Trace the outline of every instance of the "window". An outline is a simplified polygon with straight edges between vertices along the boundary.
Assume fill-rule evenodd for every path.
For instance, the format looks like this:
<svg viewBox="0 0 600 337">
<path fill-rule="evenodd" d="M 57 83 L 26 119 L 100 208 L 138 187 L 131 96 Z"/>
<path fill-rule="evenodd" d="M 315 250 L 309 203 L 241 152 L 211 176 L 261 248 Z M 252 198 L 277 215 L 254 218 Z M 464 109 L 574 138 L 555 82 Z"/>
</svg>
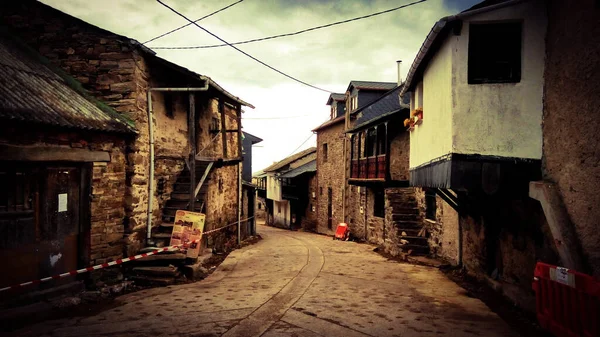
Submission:
<svg viewBox="0 0 600 337">
<path fill-rule="evenodd" d="M 327 162 L 328 156 L 328 147 L 327 143 L 324 143 L 322 146 L 323 162 Z"/>
<path fill-rule="evenodd" d="M 376 217 L 384 217 L 385 215 L 385 206 L 384 208 L 385 202 L 384 193 L 383 189 L 379 188 L 380 189 L 375 189 L 373 190 L 374 194 L 374 200 L 373 215 Z"/>
<path fill-rule="evenodd" d="M 280 215 L 281 211 L 281 203 L 278 203 L 278 212 Z"/>
<path fill-rule="evenodd" d="M 368 157 L 375 156 L 376 152 L 375 154 L 377 143 L 377 133 L 375 129 L 370 129 L 367 131 L 367 135 L 365 147 L 365 157 Z"/>
<path fill-rule="evenodd" d="M 259 201 L 258 205 L 258 209 L 261 210 L 262 209 L 262 205 Z"/>
<path fill-rule="evenodd" d="M 323 194 L 323 187 L 319 187 L 319 195 L 322 196 Z"/>
<path fill-rule="evenodd" d="M 426 213 L 426 219 L 436 221 L 436 212 L 437 208 L 436 199 L 436 191 L 433 189 L 429 189 L 425 191 Z"/>
<path fill-rule="evenodd" d="M 386 129 L 385 125 L 379 125 L 377 128 L 377 132 L 378 136 L 377 140 L 378 154 L 385 154 L 386 152 Z"/>
<path fill-rule="evenodd" d="M 356 96 L 352 96 L 349 101 L 349 105 L 350 113 L 358 108 L 358 97 Z"/>
<path fill-rule="evenodd" d="M 337 102 L 334 101 L 333 105 L 331 107 L 331 119 L 333 119 L 337 117 Z"/>
<path fill-rule="evenodd" d="M 521 56 L 522 24 L 519 22 L 509 22 L 505 23 L 481 24 L 471 24 L 469 30 L 468 68 L 468 84 L 494 83 L 515 83 L 520 82 L 521 76 Z"/>
</svg>

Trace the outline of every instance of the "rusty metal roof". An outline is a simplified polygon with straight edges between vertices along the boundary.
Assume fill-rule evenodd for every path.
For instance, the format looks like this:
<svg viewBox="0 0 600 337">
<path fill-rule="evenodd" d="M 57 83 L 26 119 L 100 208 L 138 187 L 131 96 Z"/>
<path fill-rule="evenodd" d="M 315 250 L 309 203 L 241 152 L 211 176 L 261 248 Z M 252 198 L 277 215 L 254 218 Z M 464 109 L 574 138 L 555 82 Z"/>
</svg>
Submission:
<svg viewBox="0 0 600 337">
<path fill-rule="evenodd" d="M 262 170 L 265 172 L 269 172 L 276 171 L 302 158 L 316 152 L 316 147 L 312 147 L 297 153 L 285 158 L 282 160 Z"/>
<path fill-rule="evenodd" d="M 61 127 L 88 130 L 124 133 L 135 133 L 133 123 L 108 106 L 103 106 L 90 96 L 86 99 L 84 90 L 75 91 L 80 84 L 70 77 L 51 70 L 52 66 L 38 54 L 7 34 L 0 33 L 0 119 L 14 121 L 36 123 Z"/>
</svg>

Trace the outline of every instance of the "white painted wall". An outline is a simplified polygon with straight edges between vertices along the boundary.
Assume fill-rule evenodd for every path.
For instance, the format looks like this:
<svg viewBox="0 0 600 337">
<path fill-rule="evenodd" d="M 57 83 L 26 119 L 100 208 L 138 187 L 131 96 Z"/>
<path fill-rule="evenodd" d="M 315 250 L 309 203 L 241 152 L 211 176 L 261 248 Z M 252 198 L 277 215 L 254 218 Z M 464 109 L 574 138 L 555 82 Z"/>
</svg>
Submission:
<svg viewBox="0 0 600 337">
<path fill-rule="evenodd" d="M 456 41 L 454 60 L 454 79 L 453 93 L 455 97 L 453 111 L 453 152 L 457 153 L 490 155 L 494 156 L 541 159 L 542 153 L 543 78 L 545 55 L 546 12 L 544 2 L 536 0 L 474 16 L 464 22 L 462 34 L 457 37 L 452 36 Z M 523 20 L 522 61 L 522 74 L 520 83 L 492 84 L 468 84 L 467 72 L 469 23 L 512 19 Z"/>
<path fill-rule="evenodd" d="M 542 159 L 542 138 L 543 80 L 545 49 L 546 16 L 545 5 L 542 0 L 534 0 L 528 2 L 469 17 L 464 20 L 461 35 L 457 36 L 450 33 L 441 47 L 425 69 L 422 81 L 416 87 L 414 96 L 415 104 L 411 103 L 411 109 L 418 107 L 419 102 L 423 100 L 424 118 L 423 123 L 415 128 L 411 133 L 410 169 L 450 153 L 475 154 L 533 159 Z M 521 81 L 517 83 L 493 84 L 468 84 L 468 56 L 469 24 L 490 21 L 504 21 L 507 20 L 523 20 L 522 64 Z M 418 92 L 422 83 L 423 94 Z"/>
<path fill-rule="evenodd" d="M 282 199 L 282 194 L 281 181 L 280 181 L 275 177 L 275 173 L 268 173 L 267 176 L 267 199 L 270 199 L 274 201 L 281 201 Z"/>
<path fill-rule="evenodd" d="M 288 200 L 281 201 L 274 201 L 274 208 L 273 212 L 275 225 L 289 227 L 290 225 L 291 214 L 290 209 L 291 209 L 290 204 Z"/>
<path fill-rule="evenodd" d="M 414 97 L 415 102 L 414 107 L 419 108 L 418 103 L 423 102 L 423 122 L 410 132 L 410 152 L 409 167 L 413 168 L 428 162 L 433 159 L 447 154 L 452 151 L 452 66 L 454 41 L 447 39 L 430 62 L 424 73 L 423 80 L 416 85 Z"/>
</svg>

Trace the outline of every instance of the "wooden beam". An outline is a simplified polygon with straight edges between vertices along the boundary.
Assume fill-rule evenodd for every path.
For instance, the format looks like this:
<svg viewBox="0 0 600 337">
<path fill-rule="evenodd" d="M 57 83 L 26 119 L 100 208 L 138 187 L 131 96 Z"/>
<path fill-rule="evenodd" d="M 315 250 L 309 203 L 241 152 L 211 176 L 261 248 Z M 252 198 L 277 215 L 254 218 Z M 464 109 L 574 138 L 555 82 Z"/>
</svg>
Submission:
<svg viewBox="0 0 600 337">
<path fill-rule="evenodd" d="M 0 145 L 0 160 L 15 161 L 57 161 L 80 162 L 110 162 L 111 160 L 109 151 L 92 151 L 87 149 L 63 147 L 59 146 L 21 146 L 2 144 L 4 145 Z"/>
<path fill-rule="evenodd" d="M 195 103 L 195 97 L 193 92 L 190 92 L 189 94 L 188 133 L 190 150 L 189 148 L 189 168 L 190 176 L 189 199 L 188 210 L 193 212 L 195 207 L 195 202 L 196 196 L 195 187 L 196 159 L 195 161 L 196 151 L 196 142 Z"/>
<path fill-rule="evenodd" d="M 227 158 L 228 156 L 227 146 L 226 127 L 225 111 L 224 107 L 224 103 L 223 99 L 219 99 L 219 103 L 218 108 L 220 113 L 221 123 L 222 145 L 222 150 L 223 148 L 222 154 L 223 158 Z"/>
</svg>

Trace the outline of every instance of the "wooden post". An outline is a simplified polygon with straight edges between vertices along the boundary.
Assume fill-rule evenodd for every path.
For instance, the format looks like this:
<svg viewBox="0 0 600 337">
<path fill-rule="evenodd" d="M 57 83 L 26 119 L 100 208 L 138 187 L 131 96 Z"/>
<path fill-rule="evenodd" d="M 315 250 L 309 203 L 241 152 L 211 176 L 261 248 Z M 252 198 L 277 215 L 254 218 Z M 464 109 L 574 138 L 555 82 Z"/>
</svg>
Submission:
<svg viewBox="0 0 600 337">
<path fill-rule="evenodd" d="M 355 135 L 353 134 L 351 135 L 350 144 L 351 148 L 350 149 L 350 178 L 352 178 L 354 177 L 353 172 L 353 165 L 354 153 Z"/>
<path fill-rule="evenodd" d="M 218 107 L 221 117 L 221 124 L 222 142 L 222 146 L 223 150 L 222 154 L 224 159 L 228 157 L 227 145 L 226 128 L 226 124 L 225 111 L 224 102 L 222 98 L 219 98 L 219 103 Z"/>
<path fill-rule="evenodd" d="M 195 193 L 196 183 L 195 179 L 196 167 L 195 163 L 196 147 L 195 106 L 195 98 L 194 93 L 190 92 L 189 94 L 188 133 L 190 147 L 189 158 L 190 181 L 189 192 L 189 205 L 188 209 L 193 212 L 195 207 Z"/>
</svg>

